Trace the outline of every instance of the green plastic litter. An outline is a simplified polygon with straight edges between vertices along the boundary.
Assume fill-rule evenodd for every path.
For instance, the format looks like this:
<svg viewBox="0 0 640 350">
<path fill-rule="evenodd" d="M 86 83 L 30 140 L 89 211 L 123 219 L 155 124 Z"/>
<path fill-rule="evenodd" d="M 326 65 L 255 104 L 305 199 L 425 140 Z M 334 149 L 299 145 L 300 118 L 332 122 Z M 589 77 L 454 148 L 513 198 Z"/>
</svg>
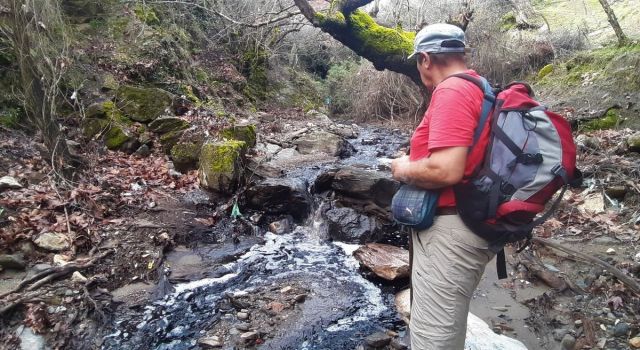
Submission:
<svg viewBox="0 0 640 350">
<path fill-rule="evenodd" d="M 234 219 L 235 219 L 242 216 L 242 215 L 239 209 L 237 202 L 235 202 L 233 208 L 232 207 L 231 218 Z"/>
</svg>

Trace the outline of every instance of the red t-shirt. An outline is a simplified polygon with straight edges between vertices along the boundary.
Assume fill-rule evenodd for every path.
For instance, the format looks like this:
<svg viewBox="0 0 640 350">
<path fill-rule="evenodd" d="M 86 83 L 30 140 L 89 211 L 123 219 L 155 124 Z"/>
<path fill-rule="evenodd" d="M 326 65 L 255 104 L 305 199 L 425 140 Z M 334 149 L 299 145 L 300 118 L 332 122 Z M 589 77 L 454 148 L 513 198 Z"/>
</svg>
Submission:
<svg viewBox="0 0 640 350">
<path fill-rule="evenodd" d="M 435 149 L 460 146 L 468 147 L 472 145 L 474 133 L 481 113 L 484 92 L 474 84 L 461 78 L 453 77 L 445 80 L 436 86 L 431 98 L 429 106 L 422 121 L 413 134 L 410 146 L 410 160 L 415 161 L 429 156 Z M 485 127 L 478 143 L 468 155 L 465 170 L 465 176 L 469 176 L 482 161 L 484 157 L 484 151 L 488 142 L 489 128 Z M 455 207 L 455 200 L 452 187 L 446 187 L 442 189 L 437 207 Z M 468 70 L 463 73 L 479 78 L 478 74 L 472 70 Z"/>
</svg>

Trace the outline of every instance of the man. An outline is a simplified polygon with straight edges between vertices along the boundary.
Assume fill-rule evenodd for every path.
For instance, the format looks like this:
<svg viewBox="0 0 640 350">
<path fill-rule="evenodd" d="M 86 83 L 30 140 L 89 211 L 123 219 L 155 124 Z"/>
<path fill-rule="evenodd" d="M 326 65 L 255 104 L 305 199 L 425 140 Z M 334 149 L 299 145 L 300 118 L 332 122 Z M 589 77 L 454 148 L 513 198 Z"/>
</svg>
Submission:
<svg viewBox="0 0 640 350">
<path fill-rule="evenodd" d="M 410 155 L 395 159 L 392 164 L 392 174 L 395 179 L 427 189 L 439 189 L 440 195 L 434 225 L 424 231 L 412 232 L 412 300 L 410 325 L 412 350 L 460 350 L 464 348 L 467 318 L 471 297 L 480 280 L 486 265 L 495 255 L 488 249 L 488 242 L 476 235 L 467 228 L 456 213 L 452 186 L 473 172 L 474 168 L 481 163 L 488 140 L 489 128 L 485 127 L 476 145 L 471 149 L 474 133 L 480 117 L 483 98 L 483 91 L 471 82 L 451 75 L 463 73 L 479 78 L 477 73 L 467 68 L 465 61 L 465 33 L 456 26 L 445 24 L 436 24 L 425 27 L 417 34 L 414 44 L 415 49 L 410 58 L 415 57 L 422 82 L 432 93 L 430 104 L 422 121 L 413 134 L 410 146 Z"/>
</svg>

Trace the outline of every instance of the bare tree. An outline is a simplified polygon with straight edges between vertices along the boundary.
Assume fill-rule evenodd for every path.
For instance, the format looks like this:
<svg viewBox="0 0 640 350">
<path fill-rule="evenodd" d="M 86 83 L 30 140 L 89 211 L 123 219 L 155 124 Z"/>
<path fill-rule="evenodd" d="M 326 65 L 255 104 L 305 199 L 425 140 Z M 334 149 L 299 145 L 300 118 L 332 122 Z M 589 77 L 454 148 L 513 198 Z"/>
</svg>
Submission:
<svg viewBox="0 0 640 350">
<path fill-rule="evenodd" d="M 608 20 L 613 29 L 618 39 L 619 46 L 625 46 L 629 41 L 627 37 L 624 33 L 621 27 L 613 10 L 609 4 L 607 0 L 599 0 L 599 1 L 605 12 L 607 14 Z"/>
<path fill-rule="evenodd" d="M 64 177 L 70 176 L 66 166 L 70 157 L 66 142 L 56 118 L 57 99 L 59 95 L 59 85 L 63 72 L 68 64 L 66 53 L 67 46 L 63 23 L 58 3 L 54 0 L 6 0 L 6 4 L 2 22 L 0 26 L 0 32 L 6 37 L 13 48 L 19 73 L 21 91 L 24 107 L 28 121 L 41 135 L 53 168 L 57 175 Z"/>
</svg>

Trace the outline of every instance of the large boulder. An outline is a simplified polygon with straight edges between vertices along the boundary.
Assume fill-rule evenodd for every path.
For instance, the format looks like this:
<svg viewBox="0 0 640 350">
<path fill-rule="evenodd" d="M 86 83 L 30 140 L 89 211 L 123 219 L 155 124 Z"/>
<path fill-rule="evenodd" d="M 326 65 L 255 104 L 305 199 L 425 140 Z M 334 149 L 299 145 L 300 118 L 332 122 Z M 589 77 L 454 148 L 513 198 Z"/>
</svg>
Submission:
<svg viewBox="0 0 640 350">
<path fill-rule="evenodd" d="M 353 255 L 359 262 L 380 277 L 387 280 L 392 281 L 397 279 L 408 278 L 410 274 L 409 255 L 409 251 L 405 249 L 390 245 L 375 243 L 370 243 L 357 249 Z"/>
<path fill-rule="evenodd" d="M 298 150 L 301 154 L 307 154 L 324 153 L 331 156 L 344 157 L 350 156 L 355 151 L 352 145 L 342 137 L 335 134 L 324 131 L 313 131 L 304 135 L 293 141 Z"/>
<path fill-rule="evenodd" d="M 191 170 L 198 169 L 199 160 L 202 148 L 206 137 L 202 130 L 194 129 L 183 130 L 185 131 L 176 131 L 175 138 L 171 143 L 167 143 L 168 140 L 161 138 L 166 143 L 162 146 L 171 147 L 168 152 L 174 164 L 177 171 L 184 172 Z"/>
<path fill-rule="evenodd" d="M 116 96 L 117 101 L 117 105 L 125 114 L 129 118 L 136 121 L 146 123 L 153 121 L 166 112 L 172 106 L 173 94 L 158 88 L 145 88 L 130 86 L 122 86 L 118 88 Z"/>
<path fill-rule="evenodd" d="M 292 178 L 287 179 L 283 178 L 268 178 L 247 190 L 245 194 L 245 198 L 247 205 L 251 208 L 260 210 L 272 214 L 289 214 L 295 219 L 300 221 L 306 218 L 310 213 L 312 206 L 312 200 L 310 195 L 307 190 L 307 180 Z"/>
<path fill-rule="evenodd" d="M 324 214 L 327 224 L 330 238 L 334 240 L 343 242 L 363 244 L 374 241 L 378 238 L 378 232 L 375 219 L 369 217 L 365 215 L 360 214 L 352 208 L 335 208 L 329 210 Z"/>
<path fill-rule="evenodd" d="M 228 194 L 232 194 L 239 184 L 242 173 L 242 159 L 244 155 L 245 143 L 241 141 L 230 140 L 224 141 L 214 141 L 208 142 L 203 145 L 200 153 L 199 166 L 199 180 L 202 187 L 219 193 Z"/>
<path fill-rule="evenodd" d="M 122 114 L 121 110 L 111 101 L 104 101 L 91 104 L 87 108 L 85 112 L 85 117 L 81 124 L 84 136 L 88 138 L 101 137 L 109 150 L 122 150 L 129 153 L 134 152 L 140 145 L 136 135 L 130 130 L 133 122 Z"/>
<path fill-rule="evenodd" d="M 374 203 L 383 208 L 390 206 L 394 194 L 400 186 L 400 183 L 390 178 L 388 174 L 382 172 L 362 169 L 353 167 L 345 167 L 336 172 L 331 183 L 331 188 L 340 193 L 347 196 L 367 200 L 372 200 Z"/>
<path fill-rule="evenodd" d="M 250 148 L 255 146 L 257 138 L 256 135 L 256 126 L 251 124 L 247 124 L 245 125 L 238 125 L 222 130 L 220 134 L 223 138 L 233 139 L 246 142 L 246 146 Z"/>
</svg>

